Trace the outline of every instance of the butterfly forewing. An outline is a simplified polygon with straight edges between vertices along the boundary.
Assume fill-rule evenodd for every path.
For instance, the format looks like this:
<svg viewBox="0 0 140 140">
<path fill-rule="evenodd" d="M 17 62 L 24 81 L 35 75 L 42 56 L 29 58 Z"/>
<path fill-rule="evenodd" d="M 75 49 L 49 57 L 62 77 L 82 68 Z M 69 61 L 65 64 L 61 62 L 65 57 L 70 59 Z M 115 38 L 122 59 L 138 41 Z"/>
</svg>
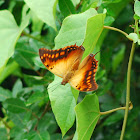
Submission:
<svg viewBox="0 0 140 140">
<path fill-rule="evenodd" d="M 93 54 L 88 55 L 85 59 L 84 59 L 80 65 L 78 70 L 76 71 L 74 75 L 69 81 L 70 85 L 75 88 L 81 91 L 92 91 L 97 89 L 98 87 L 98 86 L 95 80 L 95 74 L 97 70 L 98 65 L 97 62 L 99 61 L 96 61 Z"/>
<path fill-rule="evenodd" d="M 63 78 L 63 77 L 66 73 L 71 67 L 75 61 L 76 60 L 78 59 L 81 60 L 84 50 L 84 47 L 82 46 L 76 46 L 76 43 L 75 45 L 67 46 L 63 48 L 55 50 L 51 50 L 43 48 L 39 49 L 39 53 L 41 60 L 43 63 L 47 68 L 47 69 L 56 75 Z"/>
</svg>

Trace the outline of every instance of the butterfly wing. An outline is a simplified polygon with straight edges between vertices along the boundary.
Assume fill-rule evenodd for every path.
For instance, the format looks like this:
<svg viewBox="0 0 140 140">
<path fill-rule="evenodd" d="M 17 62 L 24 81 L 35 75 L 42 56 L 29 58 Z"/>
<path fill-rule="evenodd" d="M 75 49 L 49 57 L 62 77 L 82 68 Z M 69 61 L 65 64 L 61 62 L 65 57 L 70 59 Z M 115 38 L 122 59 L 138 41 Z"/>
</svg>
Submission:
<svg viewBox="0 0 140 140">
<path fill-rule="evenodd" d="M 87 56 L 82 62 L 79 66 L 78 70 L 76 71 L 74 75 L 69 81 L 70 85 L 76 89 L 82 91 L 92 91 L 97 89 L 98 87 L 98 86 L 95 80 L 95 74 L 97 70 L 98 65 L 96 59 L 95 59 L 93 54 L 91 54 Z"/>
<path fill-rule="evenodd" d="M 51 50 L 43 48 L 39 49 L 39 52 L 40 58 L 42 62 L 46 67 L 47 69 L 56 75 L 63 78 L 63 77 L 65 74 L 70 68 L 77 59 L 81 60 L 84 50 L 85 50 L 83 46 L 76 46 L 76 43 L 75 45 L 67 46 L 66 47 L 55 50 Z"/>
</svg>

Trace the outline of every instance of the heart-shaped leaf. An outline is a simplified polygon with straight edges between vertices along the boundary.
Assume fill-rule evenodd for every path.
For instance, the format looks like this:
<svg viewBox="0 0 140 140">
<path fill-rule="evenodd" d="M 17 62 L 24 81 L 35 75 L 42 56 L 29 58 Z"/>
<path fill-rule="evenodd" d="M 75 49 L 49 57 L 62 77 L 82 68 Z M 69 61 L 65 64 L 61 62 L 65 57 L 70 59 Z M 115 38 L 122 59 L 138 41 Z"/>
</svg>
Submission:
<svg viewBox="0 0 140 140">
<path fill-rule="evenodd" d="M 25 16 L 25 17 L 20 26 L 21 27 L 18 27 L 13 16 L 10 12 L 6 10 L 2 10 L 1 12 L 0 10 L 0 51 L 1 49 L 0 54 L 0 75 L 5 66 L 9 58 L 13 55 L 14 51 L 14 48 L 17 41 L 20 35 L 24 28 L 28 25 L 29 21 L 29 16 Z"/>
<path fill-rule="evenodd" d="M 69 16 L 65 18 L 62 24 L 62 26 L 59 32 L 59 33 L 55 39 L 55 49 L 61 48 L 69 45 L 74 45 L 76 43 L 77 45 L 81 45 L 83 42 L 85 38 L 87 24 L 87 20 L 97 14 L 97 11 L 96 10 L 91 8 L 91 9 L 88 10 L 82 13 Z"/>
<path fill-rule="evenodd" d="M 83 100 L 83 101 L 78 104 L 75 108 L 76 114 L 77 126 L 78 140 L 89 140 L 92 134 L 95 127 L 100 116 L 99 104 L 98 97 L 97 98 L 96 94 L 92 94 L 94 95 L 86 95 L 86 96 Z"/>
<path fill-rule="evenodd" d="M 67 131 L 71 128 L 75 120 L 75 116 L 74 107 L 76 106 L 76 102 L 74 97 L 71 91 L 71 88 L 69 84 L 68 84 L 65 86 L 61 85 L 60 87 L 61 79 L 57 77 L 56 76 L 54 82 L 51 83 L 48 88 L 49 97 L 51 102 L 52 109 L 55 116 L 57 122 L 60 128 L 61 128 L 62 133 L 63 137 Z"/>
<path fill-rule="evenodd" d="M 24 0 L 26 3 L 30 8 L 38 17 L 39 18 L 44 22 L 55 29 L 56 29 L 55 20 L 55 15 L 57 0 L 38 0 L 40 1 L 36 0 Z"/>
</svg>

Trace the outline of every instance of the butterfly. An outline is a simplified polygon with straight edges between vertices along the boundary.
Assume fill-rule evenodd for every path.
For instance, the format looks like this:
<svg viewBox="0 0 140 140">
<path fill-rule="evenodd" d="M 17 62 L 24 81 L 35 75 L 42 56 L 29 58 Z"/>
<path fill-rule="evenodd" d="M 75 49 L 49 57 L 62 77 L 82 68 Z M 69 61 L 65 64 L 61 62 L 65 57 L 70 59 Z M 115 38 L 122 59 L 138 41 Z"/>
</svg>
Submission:
<svg viewBox="0 0 140 140">
<path fill-rule="evenodd" d="M 42 62 L 49 71 L 58 76 L 62 78 L 63 78 L 61 84 L 64 85 L 67 83 L 68 83 L 74 88 L 80 91 L 84 91 L 83 92 L 96 90 L 98 87 L 98 86 L 95 80 L 95 74 L 97 70 L 98 65 L 98 61 L 96 61 L 95 56 L 96 55 L 90 54 L 80 63 L 81 60 L 85 49 L 81 44 L 81 46 L 77 46 L 75 43 L 75 45 L 67 46 L 66 47 L 54 50 L 50 50 L 45 48 L 40 48 L 39 51 L 40 58 Z"/>
</svg>

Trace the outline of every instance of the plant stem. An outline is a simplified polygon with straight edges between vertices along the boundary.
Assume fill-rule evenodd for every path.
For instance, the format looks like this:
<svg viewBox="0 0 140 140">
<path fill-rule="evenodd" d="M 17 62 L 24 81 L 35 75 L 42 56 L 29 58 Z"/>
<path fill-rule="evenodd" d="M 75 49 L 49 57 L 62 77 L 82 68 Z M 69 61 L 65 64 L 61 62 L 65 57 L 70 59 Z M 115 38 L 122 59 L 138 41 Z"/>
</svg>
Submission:
<svg viewBox="0 0 140 140">
<path fill-rule="evenodd" d="M 138 20 L 135 20 L 135 24 L 136 28 L 135 26 L 135 31 L 137 34 L 140 39 L 140 37 L 138 25 Z"/>
<path fill-rule="evenodd" d="M 127 108 L 125 107 L 118 107 L 120 108 L 116 108 L 108 111 L 102 112 L 100 112 L 100 115 L 106 115 L 110 113 L 112 113 L 119 110 L 125 110 Z M 128 106 L 128 108 L 130 111 L 133 107 L 132 103 L 129 104 L 127 104 L 131 106 Z"/>
<path fill-rule="evenodd" d="M 132 41 L 133 40 L 127 37 L 128 35 L 127 33 L 117 28 L 108 26 L 104 26 L 105 29 L 108 29 L 120 32 L 121 33 L 126 36 L 128 39 Z"/>
<path fill-rule="evenodd" d="M 24 31 L 22 33 L 30 38 L 34 39 L 46 45 L 48 45 L 46 42 L 40 39 L 29 34 Z"/>
<path fill-rule="evenodd" d="M 39 117 L 37 122 L 34 128 L 35 131 L 37 131 L 37 129 L 39 122 L 43 117 L 49 109 L 48 106 L 49 108 L 50 102 L 49 100 L 48 103 L 47 103 L 43 112 L 41 116 Z"/>
<path fill-rule="evenodd" d="M 124 135 L 127 121 L 128 115 L 129 106 L 130 98 L 130 85 L 131 71 L 132 62 L 135 49 L 135 44 L 133 41 L 131 51 L 129 59 L 128 67 L 127 74 L 127 85 L 126 100 L 126 106 L 124 118 L 122 129 L 121 133 L 120 140 L 123 140 Z"/>
<path fill-rule="evenodd" d="M 5 128 L 11 129 L 11 127 L 7 124 L 8 123 L 4 121 L 3 118 L 0 117 L 0 121 L 4 122 L 2 123 L 7 127 Z"/>
<path fill-rule="evenodd" d="M 49 109 L 50 101 L 47 102 L 49 103 L 47 103 L 43 112 L 39 119 L 40 120 L 41 120 L 48 110 Z"/>
</svg>

